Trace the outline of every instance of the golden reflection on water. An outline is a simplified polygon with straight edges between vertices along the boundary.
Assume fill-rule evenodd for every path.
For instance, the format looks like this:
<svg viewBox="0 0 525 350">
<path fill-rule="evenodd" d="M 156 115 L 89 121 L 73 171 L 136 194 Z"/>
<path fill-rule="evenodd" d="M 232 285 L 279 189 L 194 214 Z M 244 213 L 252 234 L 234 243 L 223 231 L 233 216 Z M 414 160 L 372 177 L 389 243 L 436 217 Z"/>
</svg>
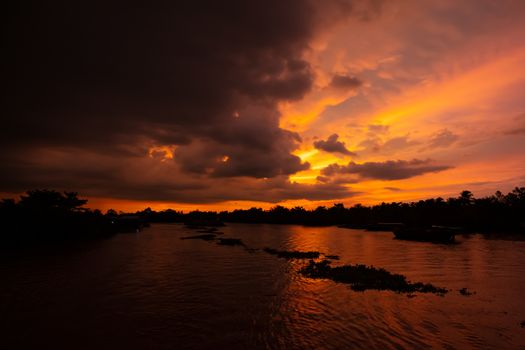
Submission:
<svg viewBox="0 0 525 350">
<path fill-rule="evenodd" d="M 525 287 L 525 280 L 521 277 L 525 271 L 525 242 L 487 240 L 478 235 L 459 236 L 457 244 L 445 245 L 394 240 L 391 233 L 327 228 L 293 226 L 288 228 L 280 249 L 304 251 L 313 250 L 342 257 L 334 264 L 359 263 L 383 267 L 392 272 L 407 275 L 409 280 L 433 283 L 451 290 L 445 297 L 419 294 L 410 296 L 388 292 L 354 292 L 348 287 L 324 280 L 310 280 L 300 279 L 291 285 L 294 307 L 306 317 L 312 317 L 313 311 L 322 305 L 332 310 L 359 309 L 368 325 L 363 325 L 359 318 L 338 320 L 339 327 L 356 339 L 360 339 L 359 334 L 367 330 L 377 338 L 367 339 L 363 348 L 427 347 L 486 348 L 488 344 L 498 344 L 498 348 L 515 348 L 519 343 L 525 347 L 525 333 L 518 324 L 525 318 L 525 303 L 520 293 Z M 335 324 L 319 322 L 315 324 L 322 333 L 330 333 Z M 468 296 L 459 295 L 460 288 L 467 288 L 475 294 Z M 331 315 L 325 308 L 325 317 Z M 289 264 L 300 266 L 298 261 Z M 372 333 L 369 328 L 376 328 Z"/>
</svg>

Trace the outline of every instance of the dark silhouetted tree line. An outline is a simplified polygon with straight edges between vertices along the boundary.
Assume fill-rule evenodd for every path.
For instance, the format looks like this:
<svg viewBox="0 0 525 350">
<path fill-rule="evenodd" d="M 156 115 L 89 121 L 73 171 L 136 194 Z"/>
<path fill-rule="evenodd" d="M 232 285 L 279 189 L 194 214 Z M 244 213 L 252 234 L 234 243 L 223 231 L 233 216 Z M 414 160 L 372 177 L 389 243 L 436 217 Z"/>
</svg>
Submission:
<svg viewBox="0 0 525 350">
<path fill-rule="evenodd" d="M 408 203 L 395 202 L 369 206 L 358 204 L 346 209 L 343 204 L 337 203 L 330 207 L 320 206 L 312 210 L 307 210 L 302 207 L 287 208 L 279 205 L 267 210 L 256 208 L 228 212 L 194 211 L 187 213 L 170 209 L 157 212 L 149 208 L 132 214 L 120 214 L 110 209 L 105 215 L 97 210 L 90 210 L 83 207 L 88 200 L 78 198 L 77 193 L 42 190 L 29 191 L 17 201 L 10 199 L 3 199 L 0 203 L 1 244 L 10 242 L 47 241 L 103 237 L 119 232 L 135 231 L 150 222 L 183 222 L 189 224 L 205 223 L 209 225 L 222 222 L 315 225 L 348 225 L 352 227 L 364 227 L 378 223 L 390 223 L 397 222 L 415 226 L 443 225 L 460 227 L 469 232 L 525 232 L 525 187 L 517 188 L 505 195 L 498 191 L 494 195 L 476 199 L 470 191 L 463 191 L 460 196 L 446 199 L 435 198 Z"/>
<path fill-rule="evenodd" d="M 369 206 L 358 204 L 346 209 L 343 204 L 335 204 L 331 207 L 320 206 L 313 210 L 307 210 L 302 207 L 286 208 L 279 205 L 267 210 L 256 208 L 245 210 L 237 210 L 217 214 L 219 220 L 231 222 L 318 225 L 352 225 L 356 227 L 363 227 L 378 223 L 391 223 L 396 222 L 414 226 L 421 226 L 440 225 L 461 227 L 467 231 L 478 232 L 523 231 L 525 223 L 525 187 L 517 188 L 505 195 L 498 191 L 495 195 L 476 199 L 470 191 L 463 191 L 460 196 L 446 199 L 435 198 L 408 203 L 395 202 Z"/>
<path fill-rule="evenodd" d="M 83 207 L 88 200 L 78 198 L 78 194 L 74 192 L 66 192 L 62 193 L 51 190 L 32 190 L 21 196 L 19 200 L 9 199 L 1 199 L 0 204 L 0 245 L 7 244 L 23 244 L 31 242 L 51 242 L 105 237 L 118 232 L 134 231 L 142 225 L 142 220 L 124 215 L 118 215 L 113 210 L 104 215 L 98 210 L 90 210 Z"/>
<path fill-rule="evenodd" d="M 517 187 L 512 191 L 505 195 L 498 191 L 494 195 L 476 199 L 470 191 L 463 191 L 459 196 L 446 199 L 440 197 L 408 203 L 394 202 L 370 206 L 364 206 L 360 204 L 347 208 L 341 203 L 337 203 L 330 207 L 320 206 L 312 210 L 308 210 L 302 207 L 296 207 L 288 208 L 278 205 L 268 210 L 257 208 L 227 212 L 195 211 L 185 214 L 171 210 L 156 212 L 149 209 L 134 214 L 150 222 L 229 222 L 250 223 L 295 224 L 316 226 L 337 225 L 347 225 L 355 227 L 365 227 L 379 223 L 402 223 L 413 226 L 426 226 L 437 225 L 461 227 L 466 231 L 477 232 L 516 232 L 525 230 L 525 187 Z"/>
<path fill-rule="evenodd" d="M 137 212 L 134 215 L 141 217 L 145 222 L 152 223 L 179 223 L 184 222 L 187 215 L 184 215 L 182 211 L 176 211 L 172 209 L 169 209 L 161 211 L 155 211 L 148 207 L 145 210 Z"/>
</svg>

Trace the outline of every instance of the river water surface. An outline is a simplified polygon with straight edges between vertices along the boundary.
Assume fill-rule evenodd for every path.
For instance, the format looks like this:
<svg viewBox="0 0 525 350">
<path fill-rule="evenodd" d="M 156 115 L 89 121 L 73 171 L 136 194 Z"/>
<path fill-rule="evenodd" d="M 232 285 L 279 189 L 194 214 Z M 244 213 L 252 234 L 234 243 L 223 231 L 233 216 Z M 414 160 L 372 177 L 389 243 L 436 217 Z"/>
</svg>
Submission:
<svg viewBox="0 0 525 350">
<path fill-rule="evenodd" d="M 525 241 L 495 240 L 479 235 L 459 236 L 455 245 L 442 245 L 394 240 L 391 233 L 323 227 L 231 224 L 222 229 L 225 237 L 241 238 L 250 250 L 237 246 L 220 246 L 213 242 L 179 239 L 194 233 L 180 225 L 154 225 L 137 234 L 120 234 L 109 239 L 64 247 L 1 253 L 0 319 L 0 347 L 9 349 L 272 349 L 525 349 L 525 329 L 520 325 L 525 319 Z M 354 292 L 348 286 L 327 280 L 315 280 L 300 276 L 297 272 L 307 261 L 286 261 L 256 249 L 265 247 L 287 250 L 314 250 L 341 256 L 337 264 L 364 263 L 406 275 L 409 280 L 435 284 L 451 291 L 443 297 L 432 294 L 418 294 L 414 297 L 387 291 Z M 476 293 L 469 296 L 461 295 L 458 290 L 465 287 Z"/>
</svg>

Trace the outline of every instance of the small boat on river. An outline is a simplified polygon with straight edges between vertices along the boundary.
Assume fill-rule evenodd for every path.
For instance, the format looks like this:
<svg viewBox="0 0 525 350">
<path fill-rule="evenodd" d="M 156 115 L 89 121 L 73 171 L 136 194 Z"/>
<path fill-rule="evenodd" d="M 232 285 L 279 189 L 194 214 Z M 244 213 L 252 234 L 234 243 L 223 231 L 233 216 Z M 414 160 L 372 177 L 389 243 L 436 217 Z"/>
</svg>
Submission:
<svg viewBox="0 0 525 350">
<path fill-rule="evenodd" d="M 393 231 L 404 228 L 405 224 L 397 222 L 378 222 L 380 223 L 371 224 L 367 225 L 365 229 L 368 231 Z"/>
<path fill-rule="evenodd" d="M 458 233 L 459 229 L 454 227 L 438 226 L 432 226 L 427 228 L 415 227 L 404 227 L 394 230 L 393 232 L 396 239 L 419 241 L 427 242 L 446 243 L 451 243 L 455 241 L 455 235 Z"/>
</svg>

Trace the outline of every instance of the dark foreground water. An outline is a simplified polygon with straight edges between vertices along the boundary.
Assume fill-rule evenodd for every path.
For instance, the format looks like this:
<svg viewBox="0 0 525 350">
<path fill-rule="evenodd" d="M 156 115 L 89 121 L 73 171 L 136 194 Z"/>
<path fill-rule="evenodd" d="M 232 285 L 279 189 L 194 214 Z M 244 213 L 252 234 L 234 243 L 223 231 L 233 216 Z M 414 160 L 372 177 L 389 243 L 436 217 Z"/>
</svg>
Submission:
<svg viewBox="0 0 525 350">
<path fill-rule="evenodd" d="M 155 225 L 138 234 L 122 234 L 109 239 L 75 246 L 2 254 L 0 258 L 0 348 L 13 349 L 342 349 L 525 349 L 525 329 L 520 324 L 525 318 L 525 241 L 490 240 L 481 236 L 459 237 L 459 245 L 440 245 L 392 240 L 392 233 L 377 233 L 335 228 L 310 228 L 298 226 L 246 225 L 230 225 L 223 229 L 225 236 L 241 238 L 251 248 L 269 247 L 290 250 L 316 250 L 341 256 L 341 263 L 360 263 L 369 264 L 407 275 L 410 280 L 428 282 L 453 290 L 443 297 L 431 294 L 419 294 L 415 297 L 384 291 L 353 292 L 348 286 L 325 280 L 312 280 L 296 274 L 304 262 L 283 260 L 260 251 L 248 251 L 241 247 L 219 246 L 212 242 L 178 239 L 192 233 L 180 225 Z M 477 293 L 470 296 L 461 296 L 458 290 L 465 287 Z"/>
</svg>

